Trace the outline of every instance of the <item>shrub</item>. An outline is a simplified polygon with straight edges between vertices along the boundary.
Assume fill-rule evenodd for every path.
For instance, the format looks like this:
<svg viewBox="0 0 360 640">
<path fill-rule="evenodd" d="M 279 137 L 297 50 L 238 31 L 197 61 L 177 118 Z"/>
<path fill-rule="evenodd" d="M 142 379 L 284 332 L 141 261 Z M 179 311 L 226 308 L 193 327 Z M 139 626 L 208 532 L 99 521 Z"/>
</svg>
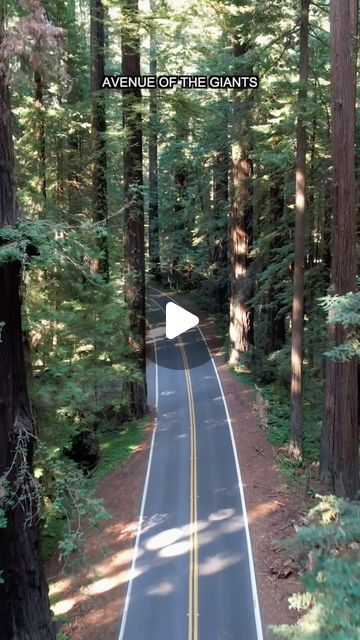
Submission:
<svg viewBox="0 0 360 640">
<path fill-rule="evenodd" d="M 360 636 L 360 502 L 352 502 L 333 496 L 321 497 L 318 504 L 308 513 L 306 526 L 300 528 L 291 544 L 297 553 L 304 572 L 302 578 L 306 591 L 301 594 L 296 594 L 290 598 L 290 608 L 306 611 L 296 624 L 271 627 L 271 631 L 284 638 L 295 640 L 358 640 Z"/>
</svg>

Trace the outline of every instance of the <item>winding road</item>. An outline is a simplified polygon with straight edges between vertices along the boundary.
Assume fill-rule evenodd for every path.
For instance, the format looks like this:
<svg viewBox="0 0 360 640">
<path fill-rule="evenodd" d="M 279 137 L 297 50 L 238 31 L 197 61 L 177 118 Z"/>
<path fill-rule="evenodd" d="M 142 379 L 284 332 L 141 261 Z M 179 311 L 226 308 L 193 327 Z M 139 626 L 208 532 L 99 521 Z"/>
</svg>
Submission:
<svg viewBox="0 0 360 640">
<path fill-rule="evenodd" d="M 149 286 L 148 295 L 148 318 L 152 328 L 153 356 L 147 363 L 149 404 L 156 408 L 156 423 L 152 438 L 133 559 L 124 609 L 117 640 L 263 640 L 248 526 L 241 477 L 229 415 L 219 377 L 201 330 L 198 326 L 172 341 L 165 338 L 165 308 L 171 297 Z"/>
</svg>

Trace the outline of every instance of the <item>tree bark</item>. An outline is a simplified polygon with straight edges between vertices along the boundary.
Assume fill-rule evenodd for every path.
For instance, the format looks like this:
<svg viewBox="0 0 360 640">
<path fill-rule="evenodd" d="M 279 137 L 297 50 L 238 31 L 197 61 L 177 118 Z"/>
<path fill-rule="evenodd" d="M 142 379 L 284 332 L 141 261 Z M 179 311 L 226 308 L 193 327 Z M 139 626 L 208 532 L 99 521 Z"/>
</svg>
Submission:
<svg viewBox="0 0 360 640">
<path fill-rule="evenodd" d="M 55 640 L 55 634 L 50 616 L 48 594 L 40 550 L 40 538 L 36 510 L 36 486 L 32 476 L 33 455 L 36 437 L 34 420 L 28 396 L 25 370 L 21 316 L 21 266 L 18 262 L 10 261 L 0 265 L 0 477 L 7 480 L 7 487 L 1 482 L 1 492 L 2 504 L 8 494 L 12 495 L 13 504 L 6 507 L 6 528 L 0 528 L 0 569 L 4 581 L 0 586 L 0 636 L 2 640 Z M 14 171 L 14 158 L 11 125 L 10 100 L 6 77 L 6 68 L 3 64 L 0 69 L 0 191 L 0 227 L 15 224 L 18 220 L 15 198 Z M 0 50 L 4 40 L 4 9 L 3 4 L 0 8 Z"/>
<path fill-rule="evenodd" d="M 103 276 L 105 280 L 109 279 L 108 245 L 107 224 L 108 211 L 107 200 L 107 165 L 106 142 L 106 116 L 105 93 L 101 90 L 101 86 L 105 71 L 105 48 L 104 8 L 101 0 L 90 0 L 91 44 L 91 82 L 92 104 L 91 126 L 92 138 L 92 186 L 93 218 L 96 225 L 95 233 L 100 256 L 93 261 L 92 269 Z"/>
<path fill-rule="evenodd" d="M 161 281 L 160 263 L 159 213 L 158 182 L 158 93 L 156 88 L 150 90 L 149 121 L 149 221 L 149 249 L 150 271 L 156 281 Z M 150 75 L 157 76 L 156 30 L 153 25 L 150 30 L 150 62 L 149 69 Z M 153 0 L 150 4 L 152 11 L 156 8 Z"/>
<path fill-rule="evenodd" d="M 332 194 L 332 255 L 331 278 L 334 294 L 342 295 L 356 290 L 356 223 L 355 200 L 355 102 L 356 68 L 357 0 L 332 0 L 330 21 L 331 25 L 331 92 L 332 114 L 332 155 L 333 171 Z M 332 490 L 338 495 L 353 498 L 356 494 L 358 487 L 358 440 L 357 399 L 357 363 L 354 359 L 343 363 L 335 362 L 327 358 L 325 373 L 325 415 L 323 425 L 321 452 L 321 478 L 330 481 Z M 346 331 L 340 324 L 330 328 L 330 339 L 332 344 L 340 345 L 347 339 Z"/>
<path fill-rule="evenodd" d="M 244 113 L 247 106 L 241 103 L 240 94 L 234 90 L 232 162 L 231 178 L 232 182 L 232 201 L 229 226 L 230 266 L 230 311 L 229 334 L 229 363 L 236 364 L 239 360 L 241 354 L 247 351 L 249 344 L 250 314 L 246 304 L 247 298 L 247 269 L 249 238 L 250 209 L 249 202 L 250 198 L 249 181 L 251 174 L 251 164 L 248 157 L 248 148 L 246 128 L 246 120 Z M 234 46 L 234 57 L 240 57 L 247 51 L 247 45 L 242 45 L 236 42 Z"/>
<path fill-rule="evenodd" d="M 305 240 L 306 192 L 306 158 L 307 138 L 305 118 L 306 116 L 307 88 L 309 61 L 308 41 L 309 37 L 309 0 L 301 0 L 299 82 L 297 134 L 296 169 L 295 216 L 295 248 L 292 313 L 291 377 L 291 414 L 290 453 L 295 459 L 300 459 L 302 455 L 302 403 L 303 333 L 304 311 L 304 262 Z"/>
<path fill-rule="evenodd" d="M 136 413 L 141 413 L 145 407 L 145 258 L 144 233 L 143 168 L 142 164 L 143 154 L 142 124 L 141 106 L 142 102 L 141 90 L 136 88 L 122 90 L 123 104 L 123 124 L 125 135 L 125 139 L 123 155 L 124 235 L 125 298 L 128 307 L 132 337 L 132 342 L 137 354 L 137 359 L 143 375 L 143 383 L 141 390 L 138 384 L 133 396 L 134 408 Z M 126 76 L 140 75 L 140 51 L 139 16 L 137 0 L 124 0 L 122 5 L 124 19 L 121 37 L 122 61 L 122 73 Z"/>
</svg>

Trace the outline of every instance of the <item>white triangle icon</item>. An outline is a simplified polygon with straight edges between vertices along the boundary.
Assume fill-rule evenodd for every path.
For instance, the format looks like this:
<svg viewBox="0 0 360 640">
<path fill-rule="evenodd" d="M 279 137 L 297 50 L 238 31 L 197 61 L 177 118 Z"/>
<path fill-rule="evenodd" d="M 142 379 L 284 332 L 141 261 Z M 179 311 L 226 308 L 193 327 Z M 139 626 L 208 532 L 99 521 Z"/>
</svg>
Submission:
<svg viewBox="0 0 360 640">
<path fill-rule="evenodd" d="M 175 303 L 170 302 L 166 304 L 166 336 L 168 339 L 172 339 L 194 327 L 199 323 L 199 318 L 195 315 L 187 311 L 183 308 Z"/>
</svg>

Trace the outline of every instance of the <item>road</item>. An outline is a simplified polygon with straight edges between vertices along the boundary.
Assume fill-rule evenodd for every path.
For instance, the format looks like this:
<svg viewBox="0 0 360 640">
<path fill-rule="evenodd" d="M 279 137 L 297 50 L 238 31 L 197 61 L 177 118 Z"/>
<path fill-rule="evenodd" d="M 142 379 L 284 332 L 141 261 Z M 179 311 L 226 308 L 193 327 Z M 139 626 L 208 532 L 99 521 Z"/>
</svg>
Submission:
<svg viewBox="0 0 360 640">
<path fill-rule="evenodd" d="M 156 422 L 151 445 L 132 565 L 124 609 L 117 640 L 263 640 L 249 533 L 238 461 L 226 403 L 219 378 L 201 330 L 197 327 L 173 340 L 167 340 L 164 333 L 165 307 L 170 297 L 150 287 L 148 310 L 154 353 L 153 361 L 148 362 L 148 385 L 149 403 L 156 407 Z"/>
</svg>

